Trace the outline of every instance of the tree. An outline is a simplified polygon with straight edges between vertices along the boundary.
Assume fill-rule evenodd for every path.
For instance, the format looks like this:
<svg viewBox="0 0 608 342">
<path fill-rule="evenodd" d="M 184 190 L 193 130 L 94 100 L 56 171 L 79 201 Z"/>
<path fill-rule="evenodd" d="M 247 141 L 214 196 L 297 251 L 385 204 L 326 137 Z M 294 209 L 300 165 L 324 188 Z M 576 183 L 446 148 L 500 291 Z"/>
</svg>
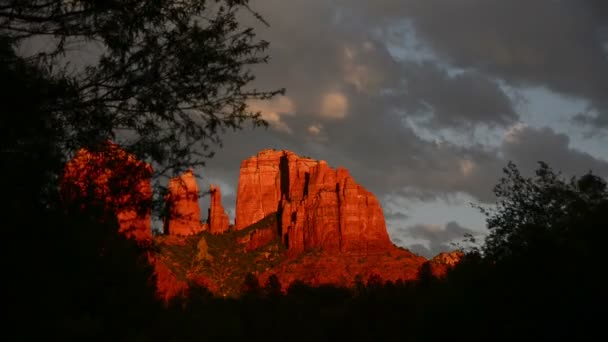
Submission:
<svg viewBox="0 0 608 342">
<path fill-rule="evenodd" d="M 539 252 L 576 250 L 576 254 L 599 251 L 595 243 L 606 236 L 608 194 L 606 181 L 590 172 L 579 178 L 573 177 L 566 181 L 559 173 L 555 173 L 547 164 L 541 162 L 533 178 L 524 178 L 514 164 L 510 162 L 504 170 L 505 175 L 494 189 L 497 199 L 495 208 L 480 208 L 487 217 L 487 225 L 491 231 L 482 248 L 484 254 L 495 261 L 515 256 L 526 256 L 533 252 Z"/>
<path fill-rule="evenodd" d="M 248 273 L 245 278 L 242 288 L 243 292 L 247 295 L 252 297 L 256 297 L 260 295 L 262 291 L 258 278 L 252 273 Z"/>
<path fill-rule="evenodd" d="M 504 176 L 494 189 L 497 199 L 496 205 L 488 208 L 482 208 L 490 232 L 481 248 L 468 254 L 447 277 L 447 288 L 453 293 L 463 294 L 469 313 L 480 313 L 481 325 L 491 334 L 501 331 L 508 340 L 521 338 L 563 339 L 571 336 L 577 338 L 598 332 L 602 322 L 597 312 L 608 303 L 603 272 L 605 268 L 604 253 L 608 232 L 608 194 L 606 180 L 589 172 L 579 177 L 566 178 L 541 161 L 533 177 L 524 177 L 512 162 L 504 170 Z M 501 330 L 508 326 L 508 332 Z M 556 331 L 555 326 L 563 327 Z"/>
<path fill-rule="evenodd" d="M 55 79 L 45 72 L 16 55 L 7 38 L 0 36 L 0 91 L 2 95 L 2 114 L 0 118 L 0 156 L 3 165 L 0 183 L 5 193 L 11 194 L 11 200 L 1 207 L 11 214 L 27 213 L 31 206 L 43 198 L 48 200 L 52 195 L 53 188 L 48 186 L 55 180 L 56 174 L 60 171 L 64 160 L 62 152 L 59 148 L 60 142 L 63 138 L 61 122 L 55 120 L 50 114 L 58 104 L 71 101 L 72 95 L 68 84 L 63 80 Z"/>
<path fill-rule="evenodd" d="M 264 295 L 268 298 L 275 298 L 279 297 L 282 293 L 282 287 L 280 282 L 278 278 L 275 274 L 272 274 L 267 280 L 264 286 L 263 291 Z"/>
<path fill-rule="evenodd" d="M 248 0 L 116 0 L 100 1 L 28 0 L 22 1 L 0 0 L 0 37 L 5 45 L 6 53 L 19 56 L 23 63 L 39 70 L 39 76 L 62 83 L 64 93 L 44 108 L 47 116 L 40 119 L 56 122 L 62 131 L 55 143 L 68 155 L 78 148 L 94 146 L 103 141 L 113 140 L 142 159 L 153 163 L 158 174 L 181 171 L 187 167 L 203 164 L 205 159 L 213 155 L 212 146 L 221 143 L 220 134 L 227 129 L 239 129 L 249 120 L 254 126 L 265 125 L 259 113 L 250 110 L 246 102 L 252 99 L 268 99 L 284 90 L 260 91 L 249 86 L 254 77 L 249 67 L 269 61 L 265 52 L 269 43 L 256 39 L 252 27 L 243 27 L 237 20 L 237 14 L 246 11 L 265 24 L 263 18 L 248 7 Z M 82 60 L 83 53 L 94 51 L 81 65 L 75 65 L 74 60 Z M 38 46 L 27 53 L 23 51 L 25 45 Z M 10 127 L 21 131 L 24 127 Z"/>
<path fill-rule="evenodd" d="M 156 173 L 179 172 L 189 166 L 196 166 L 212 155 L 212 147 L 221 143 L 220 134 L 227 129 L 240 129 L 248 121 L 255 126 L 266 125 L 258 112 L 250 111 L 248 100 L 269 98 L 283 91 L 259 91 L 250 86 L 254 78 L 250 67 L 267 61 L 267 42 L 256 39 L 253 29 L 240 25 L 236 15 L 245 11 L 262 21 L 261 17 L 248 8 L 248 0 L 112 0 L 96 1 L 74 0 L 0 0 L 0 82 L 3 106 L 0 118 L 0 156 L 3 165 L 0 183 L 10 200 L 3 206 L 7 246 L 3 250 L 5 259 L 11 261 L 6 273 L 11 280 L 7 292 L 19 302 L 18 307 L 9 309 L 17 320 L 30 322 L 29 333 L 48 332 L 37 325 L 58 329 L 57 334 L 81 339 L 95 336 L 104 339 L 128 338 L 129 328 L 153 327 L 156 304 L 150 266 L 142 257 L 147 250 L 121 236 L 116 222 L 103 221 L 106 215 L 93 208 L 67 215 L 59 204 L 58 183 L 65 163 L 81 146 L 94 150 L 108 140 L 115 141 L 130 153 L 153 165 Z M 84 326 L 84 331 L 70 331 Z"/>
</svg>

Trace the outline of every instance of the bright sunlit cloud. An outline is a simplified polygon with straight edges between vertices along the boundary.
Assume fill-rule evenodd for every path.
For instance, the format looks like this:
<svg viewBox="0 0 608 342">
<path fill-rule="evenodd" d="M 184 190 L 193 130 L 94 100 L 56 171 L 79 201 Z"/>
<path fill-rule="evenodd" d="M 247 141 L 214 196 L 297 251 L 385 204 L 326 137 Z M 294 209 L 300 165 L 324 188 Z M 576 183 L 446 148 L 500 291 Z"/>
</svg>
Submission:
<svg viewBox="0 0 608 342">
<path fill-rule="evenodd" d="M 320 134 L 323 127 L 321 124 L 317 123 L 310 125 L 307 130 L 312 135 L 316 135 Z"/>
<path fill-rule="evenodd" d="M 470 160 L 466 159 L 460 161 L 460 170 L 463 176 L 469 176 L 472 172 L 475 166 L 474 162 Z"/>
<path fill-rule="evenodd" d="M 345 95 L 339 92 L 332 92 L 325 95 L 322 100 L 320 113 L 324 118 L 333 119 L 343 119 L 347 116 L 348 106 L 348 100 Z"/>
<path fill-rule="evenodd" d="M 272 100 L 258 100 L 250 101 L 249 106 L 251 110 L 260 112 L 263 119 L 267 121 L 274 129 L 286 133 L 291 133 L 292 131 L 290 127 L 282 120 L 282 116 L 286 115 L 291 116 L 295 115 L 295 106 L 292 100 L 286 96 L 274 97 Z"/>
</svg>

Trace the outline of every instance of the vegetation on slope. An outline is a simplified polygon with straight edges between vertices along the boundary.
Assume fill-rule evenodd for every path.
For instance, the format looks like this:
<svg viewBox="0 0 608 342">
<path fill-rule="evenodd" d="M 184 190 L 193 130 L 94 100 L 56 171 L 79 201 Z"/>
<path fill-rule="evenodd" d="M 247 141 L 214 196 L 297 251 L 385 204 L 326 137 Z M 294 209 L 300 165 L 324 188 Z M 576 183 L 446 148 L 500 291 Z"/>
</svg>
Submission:
<svg viewBox="0 0 608 342">
<path fill-rule="evenodd" d="M 208 232 L 203 232 L 199 234 L 178 239 L 165 237 L 157 237 L 157 247 L 160 254 L 168 260 L 168 267 L 182 280 L 187 280 L 189 274 L 203 276 L 211 281 L 218 292 L 224 296 L 237 297 L 242 291 L 242 287 L 248 274 L 257 275 L 275 266 L 283 260 L 284 254 L 284 248 L 278 237 L 269 243 L 254 250 L 246 250 L 245 244 L 238 241 L 258 230 L 267 230 L 277 231 L 277 223 L 276 214 L 270 214 L 263 219 L 242 230 L 229 230 L 222 234 L 212 234 Z M 201 251 L 201 246 L 206 246 L 206 251 Z"/>
</svg>

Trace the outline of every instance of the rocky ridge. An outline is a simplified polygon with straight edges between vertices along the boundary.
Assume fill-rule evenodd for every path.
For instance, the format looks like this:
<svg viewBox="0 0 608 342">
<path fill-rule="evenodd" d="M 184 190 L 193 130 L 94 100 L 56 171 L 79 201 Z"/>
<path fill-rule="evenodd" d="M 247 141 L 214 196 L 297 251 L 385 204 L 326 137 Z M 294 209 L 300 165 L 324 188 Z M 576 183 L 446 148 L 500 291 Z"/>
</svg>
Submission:
<svg viewBox="0 0 608 342">
<path fill-rule="evenodd" d="M 186 236 L 198 234 L 207 228 L 201 222 L 199 203 L 199 188 L 192 170 L 188 170 L 183 174 L 177 177 L 170 179 L 168 186 L 168 192 L 165 199 L 168 214 L 165 218 L 164 227 L 165 234 Z"/>
<path fill-rule="evenodd" d="M 384 281 L 404 281 L 416 279 L 422 265 L 429 264 L 434 276 L 441 276 L 460 259 L 461 254 L 442 254 L 428 261 L 424 258 L 392 244 L 387 233 L 382 209 L 376 197 L 355 181 L 345 168 L 332 169 L 326 162 L 298 156 L 292 151 L 264 150 L 242 162 L 237 192 L 235 225 L 230 227 L 228 216 L 221 204 L 221 189 L 213 184 L 210 189 L 210 205 L 207 222 L 201 222 L 198 202 L 199 190 L 194 173 L 190 170 L 170 181 L 166 198 L 169 216 L 165 218 L 165 234 L 152 238 L 159 252 L 149 257 L 157 275 L 158 296 L 168 299 L 187 290 L 189 284 L 197 284 L 206 287 L 218 295 L 239 295 L 246 274 L 255 274 L 263 283 L 272 275 L 277 276 L 284 290 L 297 280 L 310 285 L 330 284 L 348 287 L 361 279 L 378 278 Z M 92 188 L 103 193 L 107 175 L 115 172 L 109 164 L 99 163 L 105 156 L 83 150 L 66 168 L 64 188 L 68 194 L 71 187 Z M 149 210 L 135 213 L 125 210 L 117 210 L 118 217 L 137 217 L 140 234 L 129 236 L 152 241 Z M 144 166 L 146 173 L 125 186 L 138 189 L 147 195 L 151 174 L 150 166 Z M 124 165 L 148 165 L 114 147 Z M 96 159 L 99 170 L 88 172 L 80 166 L 90 158 Z"/>
</svg>

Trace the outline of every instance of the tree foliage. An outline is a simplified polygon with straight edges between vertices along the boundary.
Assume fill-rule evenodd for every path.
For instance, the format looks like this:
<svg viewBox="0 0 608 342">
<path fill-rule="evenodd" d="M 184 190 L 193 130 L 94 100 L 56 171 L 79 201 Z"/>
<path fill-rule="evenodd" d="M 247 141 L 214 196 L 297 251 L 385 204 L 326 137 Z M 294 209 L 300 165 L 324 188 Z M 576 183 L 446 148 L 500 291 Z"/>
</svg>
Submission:
<svg viewBox="0 0 608 342">
<path fill-rule="evenodd" d="M 262 21 L 262 17 L 250 9 L 247 0 L 195 0 L 189 1 L 155 0 L 66 1 L 62 0 L 0 0 L 0 36 L 8 49 L 16 52 L 24 62 L 38 69 L 46 78 L 61 81 L 63 93 L 45 108 L 48 118 L 58 122 L 63 130 L 59 144 L 63 151 L 71 152 L 80 147 L 93 146 L 104 140 L 113 140 L 145 160 L 154 162 L 160 172 L 201 164 L 213 154 L 212 147 L 221 143 L 220 133 L 227 129 L 240 129 L 247 120 L 257 125 L 265 125 L 258 112 L 250 111 L 247 100 L 269 98 L 283 90 L 259 91 L 250 87 L 254 77 L 250 69 L 254 65 L 267 62 L 267 42 L 256 39 L 253 29 L 237 22 L 237 13 L 247 11 Z"/>
<path fill-rule="evenodd" d="M 6 308 L 19 323 L 10 325 L 27 327 L 19 333 L 23 340 L 34 334 L 78 340 L 151 340 L 166 318 L 154 296 L 154 277 L 146 256 L 150 251 L 119 234 L 119 225 L 100 208 L 89 206 L 80 212 L 61 205 L 58 187 L 65 164 L 82 146 L 94 151 L 109 139 L 153 166 L 157 175 L 175 172 L 203 163 L 221 142 L 220 135 L 227 129 L 240 129 L 247 121 L 256 126 L 265 124 L 260 115 L 247 107 L 248 100 L 269 98 L 283 90 L 259 91 L 252 86 L 254 65 L 268 62 L 267 42 L 257 39 L 254 31 L 237 20 L 239 13 L 246 12 L 263 21 L 248 5 L 247 0 L 110 0 L 106 1 L 64 0 L 0 0 L 0 93 L 2 97 L 2 112 L 0 116 L 0 158 L 3 164 L 0 184 L 8 200 L 2 207 L 6 245 L 3 249 L 9 294 L 17 303 Z M 204 298 L 206 293 L 196 290 L 192 298 Z M 113 177 L 108 181 L 122 183 L 125 177 Z"/>
<path fill-rule="evenodd" d="M 532 253 L 540 251 L 546 252 L 559 250 L 563 252 L 569 249 L 585 248 L 589 250 L 595 250 L 594 243 L 606 236 L 606 230 L 600 227 L 606 225 L 606 211 L 608 207 L 608 194 L 606 181 L 590 172 L 578 178 L 574 177 L 567 179 L 552 170 L 546 163 L 540 162 L 534 177 L 523 177 L 513 162 L 504 169 L 505 175 L 494 189 L 497 199 L 495 208 L 480 208 L 487 217 L 487 225 L 491 231 L 482 250 L 487 256 L 495 260 L 520 256 L 528 256 Z"/>
</svg>

